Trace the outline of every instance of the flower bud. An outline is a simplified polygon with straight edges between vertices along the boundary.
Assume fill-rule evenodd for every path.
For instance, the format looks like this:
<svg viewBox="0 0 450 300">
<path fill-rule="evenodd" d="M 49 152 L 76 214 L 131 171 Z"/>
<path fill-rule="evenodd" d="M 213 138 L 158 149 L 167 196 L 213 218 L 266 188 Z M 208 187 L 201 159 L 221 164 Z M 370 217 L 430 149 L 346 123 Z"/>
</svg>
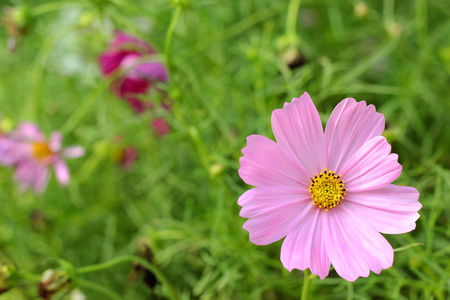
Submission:
<svg viewBox="0 0 450 300">
<path fill-rule="evenodd" d="M 211 165 L 210 164 L 209 170 L 209 174 L 214 177 L 218 175 L 224 171 L 225 167 L 222 163 L 221 163 L 218 162 Z"/>
<path fill-rule="evenodd" d="M 2 118 L 0 122 L 0 132 L 5 133 L 9 132 L 14 128 L 14 124 L 13 120 L 12 120 L 8 118 Z"/>
<path fill-rule="evenodd" d="M 368 5 L 364 2 L 362 1 L 358 1 L 354 6 L 354 13 L 356 17 L 361 18 L 365 17 L 367 14 L 369 10 L 369 9 Z"/>
<path fill-rule="evenodd" d="M 38 293 L 41 298 L 45 300 L 49 300 L 53 295 L 62 290 L 70 286 L 71 280 L 67 272 L 63 270 L 59 270 L 47 269 L 42 275 L 41 279 L 39 283 L 39 288 Z"/>
<path fill-rule="evenodd" d="M 139 277 L 139 273 L 143 274 L 143 281 L 151 290 L 156 286 L 158 282 L 156 276 L 149 270 L 137 262 L 134 262 L 132 271 L 130 273 L 129 279 L 134 281 Z M 150 263 L 154 263 L 153 260 L 153 254 L 146 240 L 141 240 L 138 246 L 137 253 L 138 256 L 144 259 Z"/>
<path fill-rule="evenodd" d="M 306 63 L 306 59 L 298 47 L 291 47 L 286 49 L 282 52 L 280 52 L 280 56 L 283 61 L 287 64 L 290 69 L 294 69 L 303 65 Z"/>
<path fill-rule="evenodd" d="M 14 7 L 4 6 L 3 9 L 4 14 L 2 18 L 2 22 L 5 26 L 8 37 L 7 41 L 7 45 L 10 51 L 14 52 L 16 48 L 16 40 L 19 38 L 24 36 L 26 32 L 33 20 L 30 11 L 28 7 L 24 6 L 18 6 Z"/>
<path fill-rule="evenodd" d="M 393 21 L 389 21 L 391 22 L 387 22 L 387 23 L 385 26 L 390 38 L 396 38 L 401 35 L 402 31 L 403 33 L 403 28 L 400 24 Z"/>
<path fill-rule="evenodd" d="M 70 296 L 70 300 L 86 300 L 86 296 L 78 289 L 74 289 L 71 294 Z"/>
<path fill-rule="evenodd" d="M 81 28 L 85 28 L 91 25 L 95 18 L 94 14 L 90 11 L 85 11 L 87 12 L 82 13 L 78 20 L 78 24 Z"/>
<path fill-rule="evenodd" d="M 301 41 L 299 35 L 284 35 L 278 39 L 277 43 L 277 47 L 280 59 L 291 69 L 294 69 L 303 65 L 307 62 L 307 61 L 300 49 Z"/>
<path fill-rule="evenodd" d="M 6 264 L 0 264 L 0 294 L 2 294 L 10 289 L 16 285 L 17 276 L 16 275 L 16 270 L 13 264 L 12 263 L 8 263 Z"/>
</svg>

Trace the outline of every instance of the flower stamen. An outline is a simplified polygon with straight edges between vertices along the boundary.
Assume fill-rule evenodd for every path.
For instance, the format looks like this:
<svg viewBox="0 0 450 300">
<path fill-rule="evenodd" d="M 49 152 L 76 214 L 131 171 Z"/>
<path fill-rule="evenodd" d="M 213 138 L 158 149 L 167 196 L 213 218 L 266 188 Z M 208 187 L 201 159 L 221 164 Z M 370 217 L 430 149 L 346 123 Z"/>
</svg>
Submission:
<svg viewBox="0 0 450 300">
<path fill-rule="evenodd" d="M 321 208 L 323 208 L 327 211 L 332 208 L 341 203 L 347 190 L 344 186 L 344 182 L 341 178 L 341 175 L 336 175 L 336 172 L 332 171 L 328 171 L 326 168 L 319 175 L 315 174 L 313 179 L 311 177 L 311 184 L 309 190 L 312 196 L 311 196 L 314 201 L 312 205 L 317 205 Z"/>
<path fill-rule="evenodd" d="M 33 142 L 32 147 L 32 154 L 34 158 L 40 161 L 45 161 L 50 158 L 53 154 L 53 152 L 50 148 L 48 144 L 43 142 Z"/>
</svg>

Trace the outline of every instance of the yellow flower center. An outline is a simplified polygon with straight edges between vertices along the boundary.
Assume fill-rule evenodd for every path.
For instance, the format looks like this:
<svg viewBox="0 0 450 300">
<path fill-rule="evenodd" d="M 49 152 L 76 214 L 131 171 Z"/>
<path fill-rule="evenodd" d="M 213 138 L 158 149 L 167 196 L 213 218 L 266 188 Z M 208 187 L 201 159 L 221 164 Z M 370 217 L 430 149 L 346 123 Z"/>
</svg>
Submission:
<svg viewBox="0 0 450 300">
<path fill-rule="evenodd" d="M 341 178 L 341 175 L 336 175 L 335 171 L 329 171 L 325 168 L 319 175 L 315 174 L 313 179 L 311 178 L 312 183 L 311 184 L 309 190 L 311 194 L 314 201 L 313 204 L 325 209 L 325 211 L 336 206 L 336 205 L 341 203 L 346 193 L 347 189 L 344 188 L 344 182 Z"/>
<path fill-rule="evenodd" d="M 53 152 L 48 145 L 48 144 L 41 142 L 33 142 L 32 147 L 32 155 L 38 160 L 42 161 L 47 160 L 52 154 L 53 156 Z"/>
</svg>

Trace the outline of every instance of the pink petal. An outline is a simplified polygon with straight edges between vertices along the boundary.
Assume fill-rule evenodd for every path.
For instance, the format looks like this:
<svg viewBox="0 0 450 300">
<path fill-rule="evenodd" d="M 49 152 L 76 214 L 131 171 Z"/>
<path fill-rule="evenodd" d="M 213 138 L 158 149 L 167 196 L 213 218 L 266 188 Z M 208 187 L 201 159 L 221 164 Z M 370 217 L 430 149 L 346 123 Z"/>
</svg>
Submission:
<svg viewBox="0 0 450 300">
<path fill-rule="evenodd" d="M 239 199 L 237 203 L 243 207 L 240 213 L 241 217 L 249 218 L 243 227 L 250 235 L 250 241 L 258 245 L 266 245 L 274 242 L 282 238 L 291 232 L 306 215 L 312 211 L 312 203 L 310 195 L 295 189 L 277 188 L 255 188 L 245 192 Z"/>
<path fill-rule="evenodd" d="M 354 99 L 348 98 L 341 101 L 334 109 L 329 119 L 325 129 L 325 147 L 328 158 L 327 167 L 331 170 L 338 172 L 340 166 L 345 165 L 348 159 L 366 142 L 376 136 L 380 136 L 384 129 L 384 116 L 376 111 L 373 105 L 366 106 L 365 101 L 358 102 Z"/>
<path fill-rule="evenodd" d="M 29 155 L 30 151 L 29 143 L 27 142 L 16 141 L 8 137 L 4 136 L 0 138 L 0 163 L 5 166 L 12 166 L 18 163 L 23 157 L 27 157 Z"/>
<path fill-rule="evenodd" d="M 136 114 L 140 114 L 145 112 L 145 108 L 146 108 L 144 101 L 134 97 L 126 97 L 122 100 L 125 100 L 134 111 Z"/>
<path fill-rule="evenodd" d="M 113 89 L 117 89 L 118 95 L 123 98 L 137 95 L 138 94 L 145 94 L 150 86 L 150 82 L 146 79 L 138 78 L 125 77 L 120 81 L 115 82 L 113 88 Z"/>
<path fill-rule="evenodd" d="M 305 173 L 302 173 L 301 168 L 296 160 L 279 145 L 273 141 L 263 136 L 256 135 L 252 135 L 247 138 L 247 145 L 242 151 L 244 156 L 240 158 L 240 164 L 239 175 L 247 184 L 257 186 L 281 186 L 297 188 L 302 185 L 307 190 L 310 179 Z"/>
<path fill-rule="evenodd" d="M 77 158 L 82 156 L 85 154 L 85 150 L 83 147 L 79 146 L 73 146 L 65 148 L 62 152 L 62 156 L 66 158 Z"/>
<path fill-rule="evenodd" d="M 309 176 L 320 173 L 323 169 L 325 161 L 324 156 L 323 128 L 320 119 L 319 115 L 309 95 L 305 92 L 300 98 L 294 98 L 291 103 L 285 103 L 283 109 L 276 109 L 272 114 L 272 124 L 273 130 L 277 143 L 294 155 L 306 171 Z"/>
<path fill-rule="evenodd" d="M 140 53 L 145 54 L 152 54 L 156 51 L 146 42 L 142 40 L 132 36 L 126 34 L 116 29 L 115 34 L 115 38 L 110 44 L 110 48 L 115 51 L 122 50 L 129 50 L 131 49 Z"/>
<path fill-rule="evenodd" d="M 347 213 L 339 206 L 328 211 L 328 218 L 324 218 L 324 233 L 326 249 L 331 262 L 338 274 L 343 278 L 349 281 L 355 281 L 359 276 L 367 277 L 371 271 L 379 274 L 381 270 L 391 267 L 393 262 L 393 250 L 391 246 L 381 234 L 356 215 Z"/>
<path fill-rule="evenodd" d="M 415 188 L 407 186 L 399 186 L 390 184 L 380 189 L 357 193 L 347 193 L 341 207 L 346 210 L 351 214 L 357 215 L 379 232 L 390 234 L 395 234 L 406 233 L 416 228 L 415 222 L 419 217 L 418 210 L 423 206 L 418 202 L 419 193 Z"/>
<path fill-rule="evenodd" d="M 30 184 L 33 180 L 36 166 L 37 165 L 30 160 L 22 160 L 16 167 L 16 169 L 14 174 L 14 178 L 16 181 L 23 182 Z"/>
<path fill-rule="evenodd" d="M 159 62 L 148 62 L 140 64 L 132 69 L 127 75 L 130 78 L 137 78 L 144 79 L 147 81 L 152 81 L 167 82 L 169 76 L 166 68 L 164 64 Z"/>
<path fill-rule="evenodd" d="M 18 129 L 14 131 L 11 135 L 11 137 L 17 139 L 22 140 L 24 139 L 32 141 L 44 141 L 45 139 L 41 131 L 37 125 L 33 123 L 27 122 L 25 122 L 20 124 Z"/>
<path fill-rule="evenodd" d="M 70 174 L 68 168 L 66 164 L 63 160 L 59 159 L 55 162 L 55 174 L 58 181 L 59 182 L 63 185 L 67 185 L 69 182 L 70 178 Z"/>
<path fill-rule="evenodd" d="M 62 139 L 62 135 L 60 132 L 56 131 L 54 132 L 52 132 L 50 139 L 50 149 L 54 152 L 59 152 L 61 148 Z"/>
<path fill-rule="evenodd" d="M 130 70 L 138 65 L 139 65 L 142 55 L 137 53 L 131 52 L 133 53 L 131 53 L 124 57 L 120 64 L 120 68 L 121 70 L 130 71 Z"/>
<path fill-rule="evenodd" d="M 49 177 L 48 167 L 46 166 L 40 166 L 35 169 L 35 171 L 33 181 L 32 186 L 33 184 L 34 189 L 37 194 L 42 194 L 47 186 L 48 185 Z"/>
<path fill-rule="evenodd" d="M 312 203 L 311 196 L 307 190 L 300 188 L 301 189 L 278 187 L 265 187 L 261 188 L 252 188 L 239 197 L 238 203 L 242 208 L 240 212 L 240 217 L 249 218 L 266 213 L 284 206 L 294 205 L 300 202 L 308 201 Z"/>
<path fill-rule="evenodd" d="M 381 136 L 378 136 L 365 143 L 352 157 L 348 159 L 341 172 L 344 183 L 344 187 L 348 189 L 349 192 L 354 192 L 372 190 L 380 188 L 394 181 L 401 173 L 402 169 L 401 165 L 397 162 L 398 156 L 395 154 L 389 154 L 391 149 L 385 138 Z"/>
<path fill-rule="evenodd" d="M 281 260 L 285 268 L 291 271 L 295 268 L 301 270 L 310 269 L 312 273 L 318 275 L 322 280 L 328 275 L 330 266 L 330 261 L 325 247 L 324 232 L 326 229 L 324 226 L 324 219 L 328 214 L 320 209 L 314 208 L 314 210 L 309 212 L 304 218 L 296 227 L 292 232 L 288 233 L 282 245 L 281 252 Z"/>
<path fill-rule="evenodd" d="M 48 174 L 48 170 L 47 166 L 38 164 L 30 160 L 23 160 L 16 166 L 16 171 L 14 175 L 15 180 L 17 180 L 20 184 L 21 191 L 25 191 L 29 186 L 33 187 L 36 193 L 42 193 L 47 185 L 49 177 Z"/>
<path fill-rule="evenodd" d="M 115 51 L 113 52 L 106 52 L 102 54 L 99 58 L 99 63 L 101 71 L 104 76 L 108 76 L 119 68 L 122 61 L 122 60 L 133 52 L 127 51 Z"/>
</svg>

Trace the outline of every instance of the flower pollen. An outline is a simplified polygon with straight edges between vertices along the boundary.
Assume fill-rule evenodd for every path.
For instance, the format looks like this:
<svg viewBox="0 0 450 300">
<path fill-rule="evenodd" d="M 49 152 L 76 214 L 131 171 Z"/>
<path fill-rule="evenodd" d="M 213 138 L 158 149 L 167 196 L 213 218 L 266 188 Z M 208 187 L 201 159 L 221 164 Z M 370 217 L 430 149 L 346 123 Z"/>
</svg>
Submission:
<svg viewBox="0 0 450 300">
<path fill-rule="evenodd" d="M 315 174 L 313 179 L 311 177 L 311 184 L 309 190 L 312 196 L 311 196 L 314 201 L 312 205 L 317 205 L 321 208 L 323 208 L 327 211 L 332 208 L 341 203 L 346 193 L 347 189 L 344 188 L 344 182 L 341 178 L 341 175 L 336 175 L 336 172 L 332 171 L 328 171 L 327 171 L 326 167 L 319 175 Z"/>
<path fill-rule="evenodd" d="M 52 154 L 53 156 L 53 151 L 52 151 L 47 143 L 41 142 L 33 142 L 32 145 L 32 153 L 33 157 L 40 161 L 44 161 L 48 159 Z"/>
</svg>

